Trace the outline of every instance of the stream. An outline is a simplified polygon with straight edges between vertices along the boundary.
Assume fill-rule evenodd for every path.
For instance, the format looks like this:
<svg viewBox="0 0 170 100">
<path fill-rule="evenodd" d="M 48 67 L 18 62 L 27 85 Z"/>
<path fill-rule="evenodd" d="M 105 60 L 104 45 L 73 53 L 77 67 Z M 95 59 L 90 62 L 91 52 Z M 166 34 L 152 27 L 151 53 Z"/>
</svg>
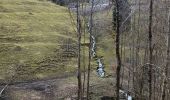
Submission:
<svg viewBox="0 0 170 100">
<path fill-rule="evenodd" d="M 91 34 L 90 33 L 90 31 L 87 32 L 89 32 L 89 33 L 91 36 L 92 43 L 90 44 L 92 45 L 91 48 L 91 52 L 92 58 L 93 58 L 97 57 L 97 60 L 96 60 L 98 65 L 96 69 L 97 74 L 98 76 L 103 78 L 105 76 L 104 65 L 102 61 L 101 62 L 101 58 L 98 57 L 97 56 L 96 51 L 96 41 L 95 36 L 94 36 Z M 88 29 L 90 30 L 90 25 L 89 23 L 88 25 Z"/>
<path fill-rule="evenodd" d="M 121 90 L 120 88 L 119 92 L 121 97 L 126 100 L 132 100 L 132 97 L 129 92 L 124 91 L 126 90 Z"/>
</svg>

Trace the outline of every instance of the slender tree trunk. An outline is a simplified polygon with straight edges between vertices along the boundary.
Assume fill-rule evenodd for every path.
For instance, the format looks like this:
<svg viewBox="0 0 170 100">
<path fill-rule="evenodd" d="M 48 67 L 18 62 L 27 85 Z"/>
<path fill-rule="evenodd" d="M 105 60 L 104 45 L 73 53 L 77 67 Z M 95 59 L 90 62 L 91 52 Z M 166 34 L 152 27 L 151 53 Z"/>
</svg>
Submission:
<svg viewBox="0 0 170 100">
<path fill-rule="evenodd" d="M 132 52 L 131 48 L 131 44 L 129 42 L 129 52 L 130 60 L 129 58 L 130 63 L 129 67 L 128 70 L 129 68 L 128 75 L 129 73 L 128 78 L 128 91 L 130 88 L 130 84 L 131 76 L 130 78 L 131 74 L 131 67 L 130 67 L 132 63 L 131 62 L 132 57 L 131 50 Z"/>
<path fill-rule="evenodd" d="M 91 100 L 89 98 L 89 89 L 90 81 L 90 77 L 91 63 L 91 46 L 92 38 L 91 34 L 92 36 L 93 22 L 93 10 L 94 4 L 94 0 L 92 0 L 91 4 L 91 8 L 90 19 L 90 27 L 89 34 L 90 32 L 89 41 L 90 39 L 89 48 L 89 61 L 87 62 L 89 62 L 88 66 L 88 70 L 87 81 L 87 100 Z"/>
<path fill-rule="evenodd" d="M 140 0 L 139 1 L 139 5 L 138 3 L 139 8 L 138 17 L 138 26 L 137 39 L 136 44 L 137 42 L 136 47 L 136 66 L 138 66 L 138 65 L 140 61 L 139 62 L 139 57 L 140 43 L 140 9 L 141 11 L 140 4 Z"/>
<path fill-rule="evenodd" d="M 139 0 L 138 4 L 139 8 L 138 12 L 139 10 L 138 15 L 138 27 L 137 38 L 137 42 L 136 40 L 137 44 L 136 47 L 137 45 L 136 50 L 136 65 L 137 67 L 140 63 L 140 58 L 139 54 L 140 50 L 139 52 L 140 48 L 140 19 L 141 15 L 140 17 L 141 9 L 141 3 L 140 5 L 141 0 Z M 140 81 L 139 79 L 140 83 L 140 91 L 139 89 L 140 96 L 138 96 L 141 100 L 143 96 L 142 97 L 143 83 L 143 65 L 142 67 L 142 71 L 138 73 L 142 73 L 141 76 L 142 74 Z"/>
<path fill-rule="evenodd" d="M 125 64 L 126 62 L 126 33 L 125 32 L 124 37 L 123 41 L 124 39 L 123 43 L 124 41 L 123 52 L 124 50 L 123 55 L 123 60 Z"/>
<path fill-rule="evenodd" d="M 83 90 L 82 94 L 84 97 L 85 89 L 86 75 L 86 59 L 85 55 L 86 55 L 85 51 L 86 47 L 84 45 L 83 50 L 83 71 L 84 69 L 83 78 L 83 85 L 82 83 L 83 87 L 82 92 Z M 83 29 L 84 36 L 84 40 L 83 41 L 85 45 L 85 42 L 86 38 L 85 40 L 86 34 L 86 27 L 85 29 L 86 25 L 86 21 L 85 23 L 86 19 L 84 14 L 83 16 L 84 22 L 84 27 L 83 25 L 84 31 Z M 82 4 L 82 11 L 84 11 L 85 13 L 86 9 L 86 5 Z M 85 0 L 82 2 L 86 2 L 86 0 Z"/>
<path fill-rule="evenodd" d="M 126 54 L 125 47 L 125 41 L 126 37 L 125 33 L 123 34 L 122 35 L 122 52 L 123 50 L 122 54 L 122 58 L 121 59 L 123 63 L 122 64 L 122 78 L 121 87 L 123 87 L 124 79 L 125 65 L 126 67 L 125 56 L 125 52 Z"/>
<path fill-rule="evenodd" d="M 81 67 L 80 62 L 81 56 L 80 51 L 81 53 L 81 26 L 80 19 L 79 10 L 79 6 L 77 6 L 77 25 L 78 39 L 78 73 L 77 77 L 78 79 L 78 100 L 81 100 L 82 98 L 82 90 L 81 77 Z M 77 0 L 77 5 L 79 5 L 79 0 Z"/>
<path fill-rule="evenodd" d="M 88 63 L 88 67 L 87 78 L 87 100 L 89 100 L 89 89 L 90 81 L 90 77 L 91 63 L 91 50 L 90 52 L 91 48 L 91 39 L 90 37 L 89 50 L 89 58 L 87 59 L 89 59 Z M 91 38 L 91 33 L 90 36 Z"/>
<path fill-rule="evenodd" d="M 84 49 L 83 52 L 83 71 L 84 69 L 83 78 L 83 87 L 82 92 L 83 90 L 82 94 L 84 97 L 85 88 L 86 76 L 86 68 L 85 55 L 85 47 L 82 49 Z M 85 32 L 84 34 L 84 40 L 85 38 Z M 85 41 L 84 42 L 85 44 Z"/>
<path fill-rule="evenodd" d="M 128 78 L 128 89 L 132 88 L 130 86 L 132 85 L 130 83 L 131 83 L 131 79 L 134 79 L 130 77 L 133 76 L 133 73 L 131 72 L 132 70 L 131 70 L 131 66 L 132 66 L 133 62 L 132 60 L 133 59 L 133 55 L 132 54 L 133 54 L 133 48 L 132 48 L 132 44 L 133 42 L 131 43 L 131 41 L 129 42 L 129 56 L 130 56 L 130 60 L 129 61 L 130 61 L 130 65 L 129 65 L 129 75 L 128 75 L 129 78 Z M 130 23 L 130 33 L 129 34 L 131 33 L 131 35 L 130 38 L 132 38 L 133 35 L 132 33 L 133 33 L 133 24 L 132 24 L 132 18 L 131 18 L 131 23 Z M 133 81 L 132 81 L 133 84 Z M 131 10 L 132 11 L 132 10 Z M 132 13 L 132 12 L 131 13 Z M 132 74 L 131 73 L 132 73 Z"/>
<path fill-rule="evenodd" d="M 150 6 L 149 19 L 149 38 L 148 36 L 149 42 L 149 73 L 148 71 L 149 79 L 149 100 L 153 99 L 152 98 L 152 64 L 151 66 L 152 62 L 152 50 L 153 52 L 152 47 L 152 20 L 153 6 L 153 0 L 150 0 Z"/>
<path fill-rule="evenodd" d="M 120 97 L 119 96 L 120 82 L 120 78 L 121 64 L 120 51 L 119 52 L 120 48 L 120 14 L 119 16 L 120 7 L 119 2 L 120 4 L 120 0 L 115 0 L 116 6 L 115 4 L 116 10 L 116 51 L 117 65 L 116 76 L 117 74 L 116 79 L 116 97 L 117 95 L 116 100 L 119 100 Z"/>
<path fill-rule="evenodd" d="M 132 76 L 133 74 L 132 79 L 132 84 L 134 85 L 132 85 L 135 92 L 135 39 L 136 27 L 136 22 L 135 24 L 136 19 L 135 21 L 136 17 L 135 19 L 136 15 L 134 13 L 134 17 L 133 21 L 134 19 L 133 24 L 133 34 L 132 32 L 133 36 L 132 39 L 133 37 L 132 42 L 132 46 L 133 44 L 132 49 L 132 68 L 133 71 L 132 74 L 133 72 Z M 136 95 L 136 94 L 135 93 L 135 95 Z"/>
<path fill-rule="evenodd" d="M 165 71 L 165 76 L 163 77 L 165 77 L 163 85 L 163 89 L 162 100 L 165 100 L 166 94 L 167 83 L 168 71 L 169 64 L 170 56 L 169 57 L 170 53 L 169 55 L 170 51 L 170 14 L 168 19 L 169 21 L 169 28 L 168 37 L 168 41 L 167 54 L 166 62 Z"/>
<path fill-rule="evenodd" d="M 123 65 L 123 46 L 124 42 L 123 43 L 124 39 L 124 34 L 122 33 L 120 37 L 121 43 L 121 48 L 120 52 L 121 50 L 120 56 L 121 54 L 121 59 Z M 123 84 L 123 80 L 124 76 L 123 78 L 124 74 L 124 67 L 122 64 L 122 72 L 121 76 L 122 74 L 121 86 L 121 88 Z"/>
<path fill-rule="evenodd" d="M 86 56 L 85 50 L 85 46 L 83 48 L 83 71 L 84 69 L 83 78 L 83 91 L 82 89 L 83 93 L 82 93 L 84 97 L 85 88 L 86 76 L 86 59 L 85 54 Z M 86 35 L 86 29 L 85 28 L 86 26 L 84 21 L 84 41 L 83 41 L 85 45 L 85 35 L 86 37 L 85 33 Z M 85 21 L 85 18 L 84 19 Z"/>
</svg>

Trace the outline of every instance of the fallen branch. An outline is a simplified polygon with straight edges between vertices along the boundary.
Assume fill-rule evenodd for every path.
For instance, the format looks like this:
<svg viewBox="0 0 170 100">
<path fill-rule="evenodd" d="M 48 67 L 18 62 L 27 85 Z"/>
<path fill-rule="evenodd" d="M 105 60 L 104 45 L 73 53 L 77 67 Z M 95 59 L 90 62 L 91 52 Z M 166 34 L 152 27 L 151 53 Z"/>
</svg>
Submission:
<svg viewBox="0 0 170 100">
<path fill-rule="evenodd" d="M 0 97 L 2 97 L 2 94 L 7 87 L 8 85 L 7 83 L 0 92 Z"/>
</svg>

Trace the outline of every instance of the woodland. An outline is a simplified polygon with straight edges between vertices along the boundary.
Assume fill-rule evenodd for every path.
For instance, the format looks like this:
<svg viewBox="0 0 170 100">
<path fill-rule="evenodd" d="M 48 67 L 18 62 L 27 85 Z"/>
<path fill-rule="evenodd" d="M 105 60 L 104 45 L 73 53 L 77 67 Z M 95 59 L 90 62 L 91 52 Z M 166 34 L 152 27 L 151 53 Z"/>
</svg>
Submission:
<svg viewBox="0 0 170 100">
<path fill-rule="evenodd" d="M 0 100 L 169 100 L 170 94 L 170 39 L 170 0 L 0 0 Z"/>
</svg>

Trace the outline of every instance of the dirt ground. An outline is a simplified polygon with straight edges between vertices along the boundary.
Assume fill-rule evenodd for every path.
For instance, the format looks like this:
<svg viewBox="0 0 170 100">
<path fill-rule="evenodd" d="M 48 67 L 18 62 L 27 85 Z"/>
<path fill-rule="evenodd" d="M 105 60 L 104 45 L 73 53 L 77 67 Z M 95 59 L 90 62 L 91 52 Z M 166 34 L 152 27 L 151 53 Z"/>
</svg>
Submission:
<svg viewBox="0 0 170 100">
<path fill-rule="evenodd" d="M 6 100 L 73 100 L 76 98 L 77 94 L 77 79 L 75 75 L 71 76 L 68 76 L 66 77 L 49 79 L 36 81 L 31 82 L 21 83 L 13 85 L 9 85 L 6 89 L 3 94 L 3 99 Z M 115 82 L 111 74 L 110 75 L 110 76 L 103 78 L 101 78 L 97 76 L 95 71 L 94 70 L 91 74 L 90 85 L 90 96 L 91 100 L 101 100 L 101 97 L 106 96 L 108 96 L 109 97 L 114 95 L 114 83 L 112 82 Z"/>
</svg>

